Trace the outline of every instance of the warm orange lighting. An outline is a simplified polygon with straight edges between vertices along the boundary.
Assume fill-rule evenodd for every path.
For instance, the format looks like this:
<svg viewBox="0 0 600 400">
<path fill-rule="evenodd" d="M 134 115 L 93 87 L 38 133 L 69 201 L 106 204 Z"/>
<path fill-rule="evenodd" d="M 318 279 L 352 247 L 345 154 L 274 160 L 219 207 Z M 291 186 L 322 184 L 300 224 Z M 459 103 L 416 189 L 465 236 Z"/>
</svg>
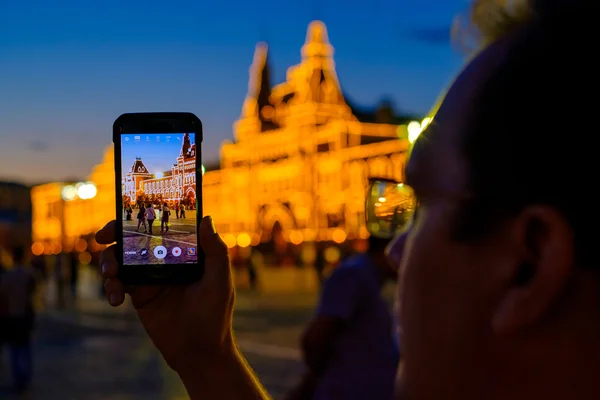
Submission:
<svg viewBox="0 0 600 400">
<path fill-rule="evenodd" d="M 334 50 L 328 39 L 327 27 L 321 21 L 312 21 L 309 26 L 301 53 L 301 62 L 288 69 L 286 81 L 274 86 L 269 82 L 270 70 L 267 44 L 257 44 L 250 72 L 248 90 L 240 118 L 233 124 L 234 141 L 225 141 L 221 146 L 220 169 L 205 172 L 203 179 L 203 213 L 212 215 L 219 225 L 219 233 L 237 235 L 244 232 L 260 234 L 263 241 L 271 239 L 275 223 L 282 228 L 278 235 L 291 243 L 330 240 L 334 236 L 342 242 L 349 237 L 360 237 L 364 226 L 364 196 L 369 176 L 386 177 L 401 181 L 409 143 L 405 136 L 399 139 L 397 132 L 401 126 L 376 115 L 365 118 L 346 102 L 335 69 Z M 334 234 L 337 228 L 344 232 Z"/>
<path fill-rule="evenodd" d="M 251 242 L 251 237 L 247 233 L 243 233 L 237 236 L 237 245 L 243 248 L 250 246 Z"/>
<path fill-rule="evenodd" d="M 235 236 L 231 234 L 224 234 L 222 238 L 228 248 L 234 248 L 237 244 L 237 240 Z"/>
<path fill-rule="evenodd" d="M 77 251 L 81 251 L 82 245 L 77 242 L 82 237 L 94 233 L 115 217 L 115 201 L 114 162 L 112 145 L 105 152 L 103 162 L 94 168 L 83 184 L 74 185 L 57 182 L 36 186 L 31 189 L 32 211 L 32 235 L 35 242 L 47 243 L 49 247 L 44 250 L 44 254 L 55 254 L 58 249 L 62 250 L 61 243 L 67 251 L 74 246 Z M 67 189 L 67 193 L 62 193 L 65 187 L 72 187 L 76 190 Z"/>
<path fill-rule="evenodd" d="M 62 252 L 62 245 L 58 243 L 52 243 L 51 246 L 51 254 L 58 254 Z"/>
<path fill-rule="evenodd" d="M 260 245 L 260 235 L 256 234 L 257 233 L 252 233 L 251 236 L 251 246 L 257 246 L 259 243 Z"/>
<path fill-rule="evenodd" d="M 85 252 L 81 252 L 78 257 L 79 261 L 82 265 L 89 265 L 91 262 L 92 258 L 90 254 L 91 253 Z"/>
<path fill-rule="evenodd" d="M 327 262 L 331 264 L 335 264 L 336 263 L 340 260 L 341 254 L 340 250 L 336 247 L 328 247 L 324 252 L 324 257 Z"/>
<path fill-rule="evenodd" d="M 38 242 L 37 242 L 33 244 L 31 248 L 32 254 L 36 256 L 42 255 L 44 252 L 44 246 L 42 243 Z"/>
<path fill-rule="evenodd" d="M 341 229 L 337 229 L 333 231 L 332 236 L 332 240 L 336 243 L 340 244 L 344 242 L 345 241 L 347 236 L 345 232 Z"/>
<path fill-rule="evenodd" d="M 84 239 L 80 239 L 76 242 L 75 246 L 75 250 L 78 252 L 83 252 L 83 251 L 87 250 L 88 245 L 86 241 Z"/>
<path fill-rule="evenodd" d="M 295 245 L 298 245 L 302 243 L 303 241 L 303 235 L 301 231 L 295 230 L 290 233 L 290 242 Z"/>
<path fill-rule="evenodd" d="M 45 243 L 44 246 L 44 254 L 47 255 L 51 255 L 52 253 L 52 245 L 49 243 Z"/>
</svg>

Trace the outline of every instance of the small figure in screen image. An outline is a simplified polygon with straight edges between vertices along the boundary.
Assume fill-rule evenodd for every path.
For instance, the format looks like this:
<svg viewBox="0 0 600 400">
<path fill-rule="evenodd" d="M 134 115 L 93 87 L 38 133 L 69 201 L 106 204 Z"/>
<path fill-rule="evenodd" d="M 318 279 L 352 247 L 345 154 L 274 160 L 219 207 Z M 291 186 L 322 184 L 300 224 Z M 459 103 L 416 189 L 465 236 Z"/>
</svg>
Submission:
<svg viewBox="0 0 600 400">
<path fill-rule="evenodd" d="M 170 213 L 170 210 L 167 203 L 164 203 L 162 207 L 161 220 L 161 233 L 166 232 L 168 232 L 169 228 L 168 225 Z"/>
</svg>

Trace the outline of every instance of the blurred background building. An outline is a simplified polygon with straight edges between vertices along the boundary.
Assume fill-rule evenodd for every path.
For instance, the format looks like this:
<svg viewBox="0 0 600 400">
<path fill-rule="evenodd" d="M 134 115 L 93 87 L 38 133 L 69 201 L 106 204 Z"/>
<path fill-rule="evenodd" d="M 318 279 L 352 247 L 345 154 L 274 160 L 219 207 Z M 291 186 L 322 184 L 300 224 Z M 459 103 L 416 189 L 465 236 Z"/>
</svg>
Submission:
<svg viewBox="0 0 600 400">
<path fill-rule="evenodd" d="M 333 56 L 334 50 L 328 39 L 326 27 L 322 22 L 313 21 L 308 28 L 300 64 L 288 68 L 286 82 L 271 86 L 267 44 L 258 43 L 250 70 L 249 88 L 240 118 L 233 125 L 234 142 L 227 141 L 221 146 L 220 165 L 204 168 L 202 193 L 203 213 L 212 215 L 228 247 L 235 252 L 254 246 L 267 246 L 265 253 L 286 253 L 290 248 L 318 242 L 329 242 L 339 247 L 346 244 L 358 244 L 368 236 L 365 225 L 364 204 L 366 186 L 369 177 L 386 177 L 402 181 L 411 131 L 421 126 L 416 117 L 396 115 L 391 105 L 384 103 L 370 110 L 359 110 L 348 101 L 337 78 Z M 103 162 L 82 182 L 54 182 L 34 187 L 31 192 L 33 207 L 33 254 L 56 254 L 75 250 L 84 254 L 80 259 L 87 262 L 90 258 L 86 253 L 96 251 L 98 246 L 93 239 L 93 233 L 115 216 L 114 156 L 112 146 L 106 150 Z M 314 250 L 301 256 L 306 263 L 314 260 Z M 329 259 L 334 260 L 340 256 L 329 252 Z M 271 264 L 281 264 L 281 257 Z"/>
<path fill-rule="evenodd" d="M 32 223 L 32 213 L 30 191 L 29 187 L 21 184 L 9 182 L 0 182 L 0 265 L 10 265 L 10 252 L 13 246 L 23 246 L 26 248 L 31 245 Z"/>
</svg>

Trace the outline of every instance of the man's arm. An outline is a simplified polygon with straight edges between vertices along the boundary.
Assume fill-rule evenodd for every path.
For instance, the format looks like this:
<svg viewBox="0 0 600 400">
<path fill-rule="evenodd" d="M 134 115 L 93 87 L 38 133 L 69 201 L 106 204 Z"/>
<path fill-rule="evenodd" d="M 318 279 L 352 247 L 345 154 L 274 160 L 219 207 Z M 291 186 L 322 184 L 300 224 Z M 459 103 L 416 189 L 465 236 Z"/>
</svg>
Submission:
<svg viewBox="0 0 600 400">
<path fill-rule="evenodd" d="M 179 373 L 191 400 L 210 399 L 235 400 L 269 400 L 270 397 L 238 349 L 234 346 L 219 358 L 207 365 L 202 365 L 201 361 L 191 360 L 189 367 Z"/>
</svg>

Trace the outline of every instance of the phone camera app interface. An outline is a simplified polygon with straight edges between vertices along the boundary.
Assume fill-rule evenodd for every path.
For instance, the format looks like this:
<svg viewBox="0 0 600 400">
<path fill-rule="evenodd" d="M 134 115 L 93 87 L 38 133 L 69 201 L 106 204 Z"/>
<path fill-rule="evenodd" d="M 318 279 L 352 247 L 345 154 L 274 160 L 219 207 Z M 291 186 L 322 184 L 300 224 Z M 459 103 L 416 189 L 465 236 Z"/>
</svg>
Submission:
<svg viewBox="0 0 600 400">
<path fill-rule="evenodd" d="M 123 248 L 125 265 L 178 264 L 186 264 L 197 262 L 196 203 L 196 145 L 194 133 L 163 134 L 125 134 L 121 136 L 122 155 L 122 166 Z"/>
</svg>

